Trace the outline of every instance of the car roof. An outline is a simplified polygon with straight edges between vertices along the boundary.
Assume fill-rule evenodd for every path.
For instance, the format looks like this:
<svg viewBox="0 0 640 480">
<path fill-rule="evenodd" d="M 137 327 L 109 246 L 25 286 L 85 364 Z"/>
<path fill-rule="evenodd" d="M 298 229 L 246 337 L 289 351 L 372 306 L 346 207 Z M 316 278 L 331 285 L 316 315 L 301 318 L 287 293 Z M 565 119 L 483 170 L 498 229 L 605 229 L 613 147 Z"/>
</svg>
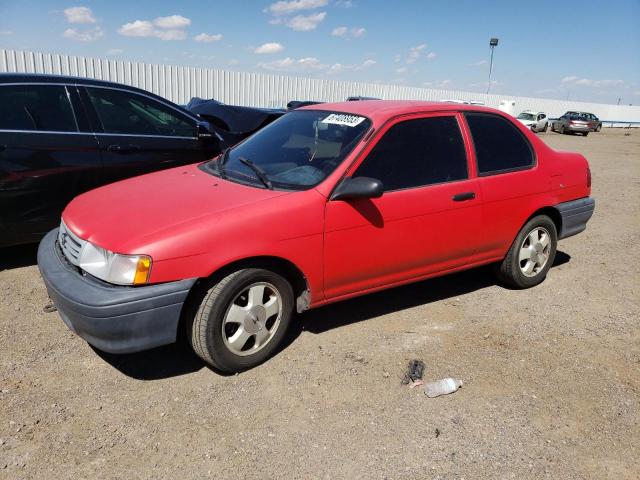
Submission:
<svg viewBox="0 0 640 480">
<path fill-rule="evenodd" d="M 487 107 L 474 105 L 451 103 L 408 100 L 365 100 L 356 102 L 346 102 L 328 103 L 306 106 L 298 110 L 321 110 L 352 114 L 368 117 L 375 123 L 380 123 L 395 116 L 416 113 L 472 111 L 475 112 L 496 113 L 505 116 L 498 110 Z"/>
<path fill-rule="evenodd" d="M 191 117 L 197 118 L 195 115 L 183 107 L 174 103 L 169 100 L 146 90 L 128 85 L 107 81 L 89 78 L 61 75 L 46 74 L 26 73 L 0 73 L 0 84 L 18 83 L 23 84 L 33 83 L 36 84 L 40 83 L 55 84 L 69 84 L 87 86 L 94 86 L 114 88 L 139 93 L 156 99 L 164 103 L 170 104 Z"/>
</svg>

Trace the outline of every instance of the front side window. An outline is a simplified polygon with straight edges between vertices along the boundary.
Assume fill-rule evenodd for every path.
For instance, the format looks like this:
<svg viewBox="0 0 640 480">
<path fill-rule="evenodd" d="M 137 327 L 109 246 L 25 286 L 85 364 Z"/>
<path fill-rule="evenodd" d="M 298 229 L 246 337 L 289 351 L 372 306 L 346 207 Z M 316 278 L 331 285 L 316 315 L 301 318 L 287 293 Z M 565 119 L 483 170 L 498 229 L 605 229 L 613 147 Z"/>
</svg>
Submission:
<svg viewBox="0 0 640 480">
<path fill-rule="evenodd" d="M 101 122 L 104 133 L 184 137 L 197 137 L 197 128 L 195 122 L 191 122 L 181 116 L 171 108 L 144 96 L 112 89 L 87 87 L 88 94 Z"/>
<path fill-rule="evenodd" d="M 469 126 L 472 136 L 475 149 L 479 175 L 486 175 L 528 168 L 534 165 L 534 158 L 531 146 L 518 129 L 506 119 L 497 115 L 477 113 L 465 113 L 465 117 Z"/>
<path fill-rule="evenodd" d="M 78 130 L 70 101 L 65 87 L 61 85 L 12 85 L 0 86 L 0 130 L 17 130 L 63 132 L 74 132 Z"/>
<path fill-rule="evenodd" d="M 451 116 L 443 116 L 404 121 L 391 127 L 378 142 L 355 172 L 353 177 L 371 177 L 381 181 L 385 191 L 390 191 L 417 187 L 460 180 L 468 178 L 467 161 L 463 140 L 456 117 Z"/>
<path fill-rule="evenodd" d="M 308 189 L 320 183 L 336 168 L 353 149 L 371 125 L 370 120 L 358 115 L 315 110 L 297 110 L 288 113 L 257 132 L 207 165 L 205 170 L 233 181 L 269 188 L 278 188 L 298 190 Z"/>
</svg>

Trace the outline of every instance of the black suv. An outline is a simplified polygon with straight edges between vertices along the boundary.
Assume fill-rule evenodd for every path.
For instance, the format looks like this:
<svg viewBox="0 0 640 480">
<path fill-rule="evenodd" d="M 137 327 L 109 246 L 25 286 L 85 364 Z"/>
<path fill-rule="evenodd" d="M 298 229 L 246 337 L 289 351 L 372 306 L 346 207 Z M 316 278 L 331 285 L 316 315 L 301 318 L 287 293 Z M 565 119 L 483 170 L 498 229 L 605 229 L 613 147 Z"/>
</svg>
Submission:
<svg viewBox="0 0 640 480">
<path fill-rule="evenodd" d="M 25 74 L 0 74 L 0 247 L 38 241 L 44 234 L 59 224 L 61 212 L 69 201 L 79 194 L 96 187 L 122 179 L 158 170 L 206 160 L 218 154 L 220 150 L 219 137 L 210 125 L 194 114 L 156 95 L 140 89 L 104 81 L 62 76 Z"/>
</svg>

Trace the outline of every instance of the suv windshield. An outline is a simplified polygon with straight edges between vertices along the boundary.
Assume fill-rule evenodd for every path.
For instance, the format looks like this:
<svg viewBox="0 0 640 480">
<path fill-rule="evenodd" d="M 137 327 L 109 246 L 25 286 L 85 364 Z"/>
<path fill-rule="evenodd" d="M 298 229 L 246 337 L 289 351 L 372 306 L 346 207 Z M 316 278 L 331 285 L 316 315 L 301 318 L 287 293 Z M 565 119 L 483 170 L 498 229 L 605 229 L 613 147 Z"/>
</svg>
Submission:
<svg viewBox="0 0 640 480">
<path fill-rule="evenodd" d="M 519 115 L 518 115 L 517 119 L 528 120 L 536 120 L 536 116 L 530 113 L 524 113 L 524 112 Z"/>
<path fill-rule="evenodd" d="M 288 113 L 215 159 L 205 165 L 206 170 L 219 176 L 242 183 L 248 183 L 265 188 L 276 188 L 302 190 L 310 188 L 318 184 L 328 176 L 342 161 L 348 155 L 371 125 L 370 120 L 359 115 L 315 110 L 299 110 Z"/>
</svg>

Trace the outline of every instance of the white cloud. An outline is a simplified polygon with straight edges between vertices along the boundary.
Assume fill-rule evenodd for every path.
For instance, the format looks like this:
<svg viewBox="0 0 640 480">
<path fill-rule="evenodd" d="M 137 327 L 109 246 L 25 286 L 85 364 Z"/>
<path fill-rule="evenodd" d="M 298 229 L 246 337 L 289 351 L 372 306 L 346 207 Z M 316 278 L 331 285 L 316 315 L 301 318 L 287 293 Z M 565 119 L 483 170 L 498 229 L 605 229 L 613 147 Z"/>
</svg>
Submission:
<svg viewBox="0 0 640 480">
<path fill-rule="evenodd" d="M 265 11 L 277 16 L 280 15 L 285 15 L 304 10 L 308 10 L 323 7 L 328 4 L 328 0 L 293 0 L 289 1 L 278 1 L 270 5 Z"/>
<path fill-rule="evenodd" d="M 406 73 L 408 69 L 405 67 L 401 67 L 399 68 L 398 68 L 394 71 L 398 74 L 401 74 Z"/>
<path fill-rule="evenodd" d="M 271 54 L 280 52 L 284 50 L 284 46 L 279 43 L 274 42 L 270 42 L 262 45 L 254 49 L 254 53 L 259 54 Z"/>
<path fill-rule="evenodd" d="M 224 35 L 220 34 L 210 34 L 202 33 L 200 34 L 195 36 L 194 39 L 195 41 L 200 42 L 208 43 L 218 41 L 222 39 Z"/>
<path fill-rule="evenodd" d="M 96 23 L 96 19 L 93 14 L 90 8 L 82 6 L 77 6 L 64 9 L 64 14 L 68 23 L 77 24 L 92 24 Z"/>
<path fill-rule="evenodd" d="M 334 74 L 341 73 L 345 71 L 359 71 L 370 67 L 376 64 L 376 60 L 369 59 L 357 64 L 346 64 L 336 63 L 332 65 L 326 64 L 322 62 L 316 57 L 304 57 L 299 59 L 295 59 L 287 56 L 286 58 L 269 62 L 264 62 L 258 63 L 258 67 L 266 70 L 277 71 L 323 72 L 329 74 Z"/>
<path fill-rule="evenodd" d="M 408 58 L 407 56 L 406 63 L 408 64 L 412 64 L 416 62 L 420 57 L 423 51 L 427 48 L 427 44 L 421 44 L 410 48 Z"/>
<path fill-rule="evenodd" d="M 302 15 L 298 15 L 286 21 L 285 25 L 292 29 L 296 31 L 308 31 L 315 30 L 319 24 L 324 20 L 326 16 L 326 12 L 320 12 L 306 16 Z"/>
<path fill-rule="evenodd" d="M 139 37 L 155 37 L 164 40 L 182 40 L 186 38 L 187 34 L 184 28 L 191 24 L 191 20 L 180 15 L 172 15 L 165 17 L 158 17 L 152 21 L 146 20 L 137 20 L 123 25 L 118 29 L 118 33 L 124 36 Z M 212 40 L 197 40 L 200 41 L 214 41 Z"/>
<path fill-rule="evenodd" d="M 150 21 L 142 20 L 136 20 L 133 22 L 127 23 L 123 25 L 118 29 L 118 33 L 125 36 L 140 37 L 149 37 L 154 36 L 155 29 L 153 25 Z"/>
<path fill-rule="evenodd" d="M 109 49 L 107 52 L 108 55 L 118 55 L 123 53 L 124 52 L 122 49 L 116 48 L 112 48 L 114 49 Z"/>
<path fill-rule="evenodd" d="M 334 3 L 335 7 L 350 8 L 354 5 L 353 4 L 352 0 L 336 0 Z"/>
<path fill-rule="evenodd" d="M 9 30 L 1 30 L 0 32 L 0 36 L 4 36 L 13 35 L 14 32 Z"/>
<path fill-rule="evenodd" d="M 481 60 L 476 62 L 468 64 L 467 65 L 467 66 L 472 67 L 479 67 L 487 65 L 489 63 L 485 60 Z"/>
<path fill-rule="evenodd" d="M 103 36 L 105 34 L 100 27 L 95 27 L 97 28 L 86 30 L 80 30 L 73 28 L 68 28 L 63 32 L 63 36 L 72 40 L 85 42 L 89 42 L 94 41 Z"/>
<path fill-rule="evenodd" d="M 437 54 L 433 52 L 429 52 L 426 56 L 427 60 L 432 60 L 436 58 Z"/>
<path fill-rule="evenodd" d="M 286 69 L 294 65 L 296 62 L 295 60 L 289 57 L 279 60 L 273 60 L 275 61 L 265 63 L 265 62 L 258 63 L 258 67 L 268 70 L 281 70 Z"/>
<path fill-rule="evenodd" d="M 180 15 L 170 15 L 172 16 L 160 17 L 154 19 L 153 24 L 159 28 L 168 29 L 181 29 L 185 28 L 191 24 L 191 20 L 190 19 Z"/>
<path fill-rule="evenodd" d="M 345 26 L 341 26 L 333 29 L 331 33 L 332 36 L 347 38 L 358 38 L 362 37 L 366 33 L 366 29 L 362 27 L 349 28 Z"/>
<path fill-rule="evenodd" d="M 344 26 L 340 26 L 342 27 L 337 27 L 332 30 L 331 35 L 341 37 L 347 34 L 348 30 L 348 28 Z"/>
<path fill-rule="evenodd" d="M 228 61 L 228 65 L 233 66 L 237 65 L 241 62 L 237 59 L 231 59 Z"/>
<path fill-rule="evenodd" d="M 622 80 L 609 79 L 597 80 L 585 78 L 579 78 L 578 76 L 573 75 L 561 78 L 561 83 L 566 84 L 571 84 L 579 86 L 583 86 L 599 88 L 606 87 L 619 87 L 623 86 L 625 82 Z"/>
</svg>

